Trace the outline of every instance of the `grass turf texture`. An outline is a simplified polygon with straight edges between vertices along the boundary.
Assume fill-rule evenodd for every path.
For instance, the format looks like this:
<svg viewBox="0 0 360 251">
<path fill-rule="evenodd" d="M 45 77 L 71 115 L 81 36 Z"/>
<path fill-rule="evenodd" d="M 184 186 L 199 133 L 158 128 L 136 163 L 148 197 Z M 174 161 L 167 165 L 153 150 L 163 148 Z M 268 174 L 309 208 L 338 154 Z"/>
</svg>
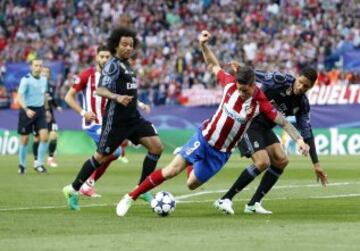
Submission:
<svg viewBox="0 0 360 251">
<path fill-rule="evenodd" d="M 59 156 L 60 168 L 49 168 L 49 175 L 36 174 L 29 161 L 26 176 L 18 176 L 17 171 L 17 156 L 1 156 L 0 165 L 0 250 L 173 250 L 354 250 L 359 250 L 360 242 L 359 234 L 360 230 L 360 157 L 321 157 L 322 165 L 328 173 L 330 184 L 326 189 L 316 183 L 310 160 L 299 157 L 291 157 L 288 168 L 274 189 L 267 195 L 263 205 L 275 214 L 268 216 L 243 214 L 243 208 L 255 190 L 260 178 L 251 184 L 248 189 L 237 195 L 234 202 L 235 215 L 231 216 L 219 213 L 212 206 L 213 201 L 223 194 L 222 190 L 226 189 L 231 185 L 248 162 L 235 154 L 221 172 L 197 191 L 189 191 L 185 184 L 185 173 L 162 185 L 153 191 L 165 190 L 181 198 L 174 213 L 168 217 L 162 218 L 153 213 L 148 205 L 138 200 L 123 219 L 115 215 L 115 205 L 124 194 L 129 191 L 137 184 L 144 154 L 130 153 L 128 157 L 131 163 L 125 165 L 118 161 L 109 168 L 107 172 L 97 184 L 97 192 L 104 196 L 100 198 L 81 198 L 79 203 L 82 207 L 80 212 L 72 212 L 67 209 L 61 188 L 72 181 L 87 156 Z M 173 156 L 166 154 L 161 157 L 159 166 L 164 166 Z"/>
</svg>

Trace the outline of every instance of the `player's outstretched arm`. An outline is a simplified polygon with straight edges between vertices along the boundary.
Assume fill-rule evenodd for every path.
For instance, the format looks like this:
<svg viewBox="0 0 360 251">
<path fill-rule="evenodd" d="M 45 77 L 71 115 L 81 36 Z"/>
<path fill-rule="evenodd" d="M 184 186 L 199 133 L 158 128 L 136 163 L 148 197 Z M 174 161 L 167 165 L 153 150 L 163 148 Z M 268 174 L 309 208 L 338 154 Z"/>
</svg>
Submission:
<svg viewBox="0 0 360 251">
<path fill-rule="evenodd" d="M 204 59 L 207 64 L 210 71 L 216 75 L 221 69 L 220 65 L 215 55 L 212 51 L 208 46 L 207 44 L 209 39 L 210 39 L 211 35 L 208 31 L 202 31 L 198 38 Z"/>
<path fill-rule="evenodd" d="M 303 140 L 303 139 L 300 134 L 294 126 L 288 121 L 286 119 L 280 112 L 277 112 L 277 114 L 274 120 L 274 122 L 284 129 L 288 134 L 298 145 L 301 152 L 304 156 L 307 156 L 309 152 L 309 147 Z"/>
<path fill-rule="evenodd" d="M 78 103 L 77 104 L 76 98 L 77 92 L 74 88 L 70 88 L 67 93 L 65 97 L 65 101 L 74 111 L 78 113 L 88 121 L 92 121 L 96 119 L 96 115 L 90 111 L 84 111 Z"/>
</svg>

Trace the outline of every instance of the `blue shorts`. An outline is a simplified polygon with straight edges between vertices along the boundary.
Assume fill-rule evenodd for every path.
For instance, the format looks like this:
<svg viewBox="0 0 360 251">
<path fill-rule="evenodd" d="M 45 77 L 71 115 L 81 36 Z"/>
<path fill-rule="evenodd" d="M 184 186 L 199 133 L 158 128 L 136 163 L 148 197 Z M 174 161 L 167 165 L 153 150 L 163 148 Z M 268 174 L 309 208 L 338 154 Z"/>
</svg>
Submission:
<svg viewBox="0 0 360 251">
<path fill-rule="evenodd" d="M 101 127 L 102 129 L 101 125 L 94 125 L 89 128 L 87 129 L 86 130 L 87 135 L 91 137 L 96 144 L 97 146 L 98 144 L 100 139 L 101 131 Z"/>
<path fill-rule="evenodd" d="M 199 181 L 203 183 L 207 181 L 217 173 L 224 165 L 228 160 L 232 153 L 222 152 L 214 148 L 208 144 L 202 135 L 201 130 L 198 130 L 182 148 L 179 153 L 185 160 L 193 165 L 194 174 Z"/>
</svg>

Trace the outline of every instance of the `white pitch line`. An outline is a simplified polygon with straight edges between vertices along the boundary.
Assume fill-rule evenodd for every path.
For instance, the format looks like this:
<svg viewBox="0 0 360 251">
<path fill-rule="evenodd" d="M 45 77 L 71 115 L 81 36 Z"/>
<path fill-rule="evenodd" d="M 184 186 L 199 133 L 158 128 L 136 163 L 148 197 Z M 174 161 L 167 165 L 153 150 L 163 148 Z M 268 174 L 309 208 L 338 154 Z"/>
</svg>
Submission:
<svg viewBox="0 0 360 251">
<path fill-rule="evenodd" d="M 38 210 L 55 209 L 68 208 L 68 206 L 63 205 L 61 206 L 47 206 L 31 207 L 27 207 L 9 208 L 0 208 L 0 212 L 12 211 L 16 211 L 33 210 Z M 95 204 L 81 205 L 82 209 L 83 208 L 101 207 L 112 206 L 116 204 L 108 204 L 102 203 L 104 204 Z"/>
<path fill-rule="evenodd" d="M 264 200 L 267 201 L 286 200 L 292 200 L 311 199 L 330 199 L 343 198 L 356 197 L 360 197 L 360 193 L 356 194 L 341 194 L 337 195 L 319 196 L 313 196 L 301 198 L 302 197 L 297 198 L 285 197 L 274 197 L 269 199 L 265 198 Z M 213 200 L 205 200 L 197 201 L 193 200 L 181 201 L 176 200 L 176 203 L 182 204 L 195 203 L 210 203 L 215 201 Z M 249 201 L 249 198 L 245 199 L 234 199 L 234 201 Z"/>
<path fill-rule="evenodd" d="M 176 202 L 180 204 L 195 203 L 206 203 L 213 202 L 213 200 L 189 201 L 182 201 L 182 199 L 186 199 L 188 198 L 200 196 L 206 194 L 222 193 L 228 190 L 214 190 L 212 191 L 204 191 L 196 193 L 176 196 Z M 269 201 L 274 200 L 285 200 L 308 199 L 332 199 L 339 198 L 356 197 L 360 197 L 360 193 L 352 193 L 350 194 L 329 195 L 323 196 L 313 196 L 302 198 L 281 197 L 268 199 L 264 199 Z M 50 206 L 28 207 L 6 208 L 0 208 L 0 212 L 20 211 L 29 210 L 40 210 L 55 209 L 68 208 L 64 205 L 59 206 Z M 321 187 L 317 184 L 308 184 L 306 185 L 297 185 L 279 186 L 275 186 L 274 189 L 302 188 L 305 187 Z M 81 205 L 82 208 L 88 208 L 103 207 L 114 206 L 117 204 L 108 204 L 102 203 L 104 204 L 95 204 Z M 360 184 L 360 182 L 341 182 L 337 183 L 331 183 L 327 186 L 342 186 L 349 185 Z M 249 199 L 237 199 L 234 201 L 246 201 Z M 247 188 L 246 191 L 251 189 Z"/>
<path fill-rule="evenodd" d="M 211 191 L 204 191 L 195 193 L 176 196 L 176 199 L 182 200 L 180 199 L 185 199 L 206 194 L 219 193 L 224 193 L 228 191 L 226 190 L 215 190 Z M 278 186 L 274 186 L 273 189 L 285 189 L 300 188 L 304 188 L 321 187 L 321 185 L 317 184 L 306 184 L 304 185 L 288 185 Z M 330 183 L 326 185 L 328 186 L 342 186 L 351 185 L 360 184 L 360 182 L 340 182 L 336 183 Z M 245 191 L 251 190 L 249 189 L 251 188 L 246 188 L 242 190 Z"/>
</svg>

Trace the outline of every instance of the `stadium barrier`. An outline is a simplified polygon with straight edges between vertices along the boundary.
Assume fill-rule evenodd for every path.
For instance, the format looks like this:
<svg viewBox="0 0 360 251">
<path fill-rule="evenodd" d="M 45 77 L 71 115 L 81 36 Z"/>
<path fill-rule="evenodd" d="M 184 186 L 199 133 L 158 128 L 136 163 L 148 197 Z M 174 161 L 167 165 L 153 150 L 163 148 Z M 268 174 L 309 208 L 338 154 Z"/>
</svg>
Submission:
<svg viewBox="0 0 360 251">
<path fill-rule="evenodd" d="M 315 142 L 317 146 L 318 153 L 321 155 L 360 155 L 360 129 L 356 128 L 331 128 L 327 129 L 314 129 L 315 138 Z M 59 131 L 57 154 L 92 154 L 95 149 L 95 143 L 82 131 L 75 131 L 68 130 L 64 131 Z M 165 148 L 166 152 L 171 153 L 175 148 L 184 144 L 195 131 L 191 129 L 175 129 L 171 130 L 160 130 L 159 133 Z M 6 130 L 0 129 L 0 155 L 12 155 L 17 154 L 19 146 L 19 138 L 17 132 L 13 130 Z M 281 137 L 282 130 L 276 128 L 276 132 L 290 154 L 296 154 L 296 149 L 293 143 L 287 138 Z M 144 151 L 143 148 L 128 147 L 127 151 L 131 152 L 138 151 Z M 32 149 L 29 146 L 29 151 Z"/>
</svg>

